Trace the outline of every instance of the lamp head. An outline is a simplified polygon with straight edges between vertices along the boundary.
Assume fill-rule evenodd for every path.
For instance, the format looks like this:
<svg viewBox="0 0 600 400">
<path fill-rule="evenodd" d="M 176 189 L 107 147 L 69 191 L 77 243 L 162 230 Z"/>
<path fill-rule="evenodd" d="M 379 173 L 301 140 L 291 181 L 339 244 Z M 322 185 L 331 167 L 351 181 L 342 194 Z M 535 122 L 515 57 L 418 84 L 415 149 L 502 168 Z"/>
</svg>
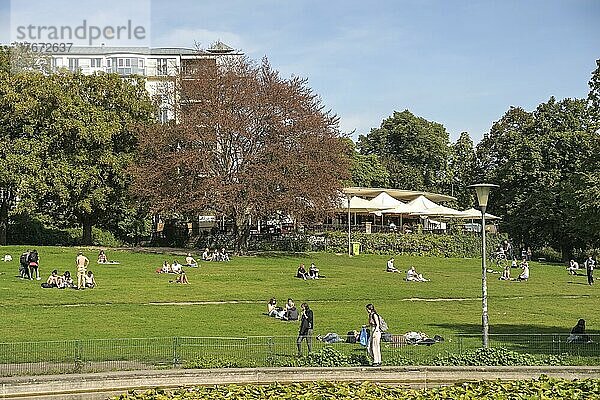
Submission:
<svg viewBox="0 0 600 400">
<path fill-rule="evenodd" d="M 491 188 L 496 188 L 500 186 L 493 184 L 481 183 L 483 184 L 474 184 L 467 187 L 475 189 L 477 196 L 479 207 L 482 208 L 487 207 L 489 195 Z"/>
</svg>

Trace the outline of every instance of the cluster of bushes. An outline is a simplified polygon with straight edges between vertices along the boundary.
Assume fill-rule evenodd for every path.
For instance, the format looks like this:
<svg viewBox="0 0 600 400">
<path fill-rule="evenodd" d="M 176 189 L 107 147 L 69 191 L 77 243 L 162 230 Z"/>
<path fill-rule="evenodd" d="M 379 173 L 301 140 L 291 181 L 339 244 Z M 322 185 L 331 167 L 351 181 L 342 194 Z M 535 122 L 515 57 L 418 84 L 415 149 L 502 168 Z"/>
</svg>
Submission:
<svg viewBox="0 0 600 400">
<path fill-rule="evenodd" d="M 21 217 L 17 216 L 14 220 L 8 227 L 8 236 L 11 244 L 33 244 L 41 246 L 50 245 L 75 246 L 82 244 L 82 230 L 79 228 L 69 228 L 65 229 L 55 228 L 49 228 L 39 221 L 34 219 Z M 123 242 L 117 238 L 111 232 L 93 226 L 92 231 L 93 245 L 109 247 L 119 247 L 123 245 Z"/>
<path fill-rule="evenodd" d="M 139 393 L 133 392 L 112 398 L 115 400 L 176 400 L 185 399 L 192 400 L 203 399 L 212 400 L 239 399 L 243 400 L 266 399 L 337 399 L 360 400 L 391 399 L 404 400 L 455 399 L 471 400 L 491 398 L 501 399 L 587 399 L 600 397 L 600 380 L 596 379 L 576 380 L 572 381 L 542 376 L 538 379 L 507 381 L 489 381 L 469 382 L 448 386 L 420 390 L 365 382 L 308 382 L 288 384 L 275 383 L 268 385 L 251 384 L 247 385 L 234 385 L 206 386 L 170 391 L 154 389 Z"/>
</svg>

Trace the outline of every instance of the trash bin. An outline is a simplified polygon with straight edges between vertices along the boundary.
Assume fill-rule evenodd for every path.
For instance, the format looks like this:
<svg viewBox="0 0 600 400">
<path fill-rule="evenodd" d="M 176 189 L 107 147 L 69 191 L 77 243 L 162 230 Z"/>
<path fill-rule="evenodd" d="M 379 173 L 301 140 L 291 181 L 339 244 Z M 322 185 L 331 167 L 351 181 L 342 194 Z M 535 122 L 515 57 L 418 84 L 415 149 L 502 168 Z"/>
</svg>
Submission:
<svg viewBox="0 0 600 400">
<path fill-rule="evenodd" d="M 359 255 L 360 253 L 360 242 L 352 242 L 352 255 Z"/>
</svg>

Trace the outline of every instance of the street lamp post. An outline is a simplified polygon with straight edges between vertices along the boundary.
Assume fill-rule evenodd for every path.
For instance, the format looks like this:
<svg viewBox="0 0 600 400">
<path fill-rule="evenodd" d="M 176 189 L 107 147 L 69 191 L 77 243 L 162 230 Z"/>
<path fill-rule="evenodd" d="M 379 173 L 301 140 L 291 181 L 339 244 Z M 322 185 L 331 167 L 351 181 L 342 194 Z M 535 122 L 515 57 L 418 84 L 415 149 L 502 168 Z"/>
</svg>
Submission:
<svg viewBox="0 0 600 400">
<path fill-rule="evenodd" d="M 489 184 L 475 184 L 468 187 L 475 189 L 477 196 L 479 206 L 481 210 L 482 218 L 481 217 L 482 223 L 482 340 L 484 349 L 488 347 L 488 340 L 489 324 L 488 317 L 487 294 L 486 263 L 486 241 L 485 220 L 485 216 L 489 195 L 491 188 L 495 188 L 499 185 Z"/>
<path fill-rule="evenodd" d="M 348 225 L 348 253 L 349 257 L 352 255 L 351 250 L 351 228 L 350 221 L 351 217 L 350 206 L 351 194 L 348 193 L 346 196 L 347 198 L 347 212 L 348 221 L 347 219 Z"/>
</svg>

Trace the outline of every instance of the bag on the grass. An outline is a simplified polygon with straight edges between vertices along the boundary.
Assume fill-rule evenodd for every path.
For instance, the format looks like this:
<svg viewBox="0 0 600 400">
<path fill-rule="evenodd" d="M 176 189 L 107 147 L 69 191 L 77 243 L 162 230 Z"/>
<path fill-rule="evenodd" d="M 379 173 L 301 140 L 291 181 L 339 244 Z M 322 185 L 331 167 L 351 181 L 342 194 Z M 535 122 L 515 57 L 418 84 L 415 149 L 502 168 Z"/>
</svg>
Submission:
<svg viewBox="0 0 600 400">
<path fill-rule="evenodd" d="M 379 317 L 379 325 L 380 329 L 382 332 L 386 332 L 389 329 L 387 324 L 386 322 L 380 314 Z"/>
<path fill-rule="evenodd" d="M 367 332 L 366 327 L 362 327 L 361 330 L 359 337 L 359 343 L 363 346 L 367 346 L 368 342 L 368 336 Z"/>
</svg>

